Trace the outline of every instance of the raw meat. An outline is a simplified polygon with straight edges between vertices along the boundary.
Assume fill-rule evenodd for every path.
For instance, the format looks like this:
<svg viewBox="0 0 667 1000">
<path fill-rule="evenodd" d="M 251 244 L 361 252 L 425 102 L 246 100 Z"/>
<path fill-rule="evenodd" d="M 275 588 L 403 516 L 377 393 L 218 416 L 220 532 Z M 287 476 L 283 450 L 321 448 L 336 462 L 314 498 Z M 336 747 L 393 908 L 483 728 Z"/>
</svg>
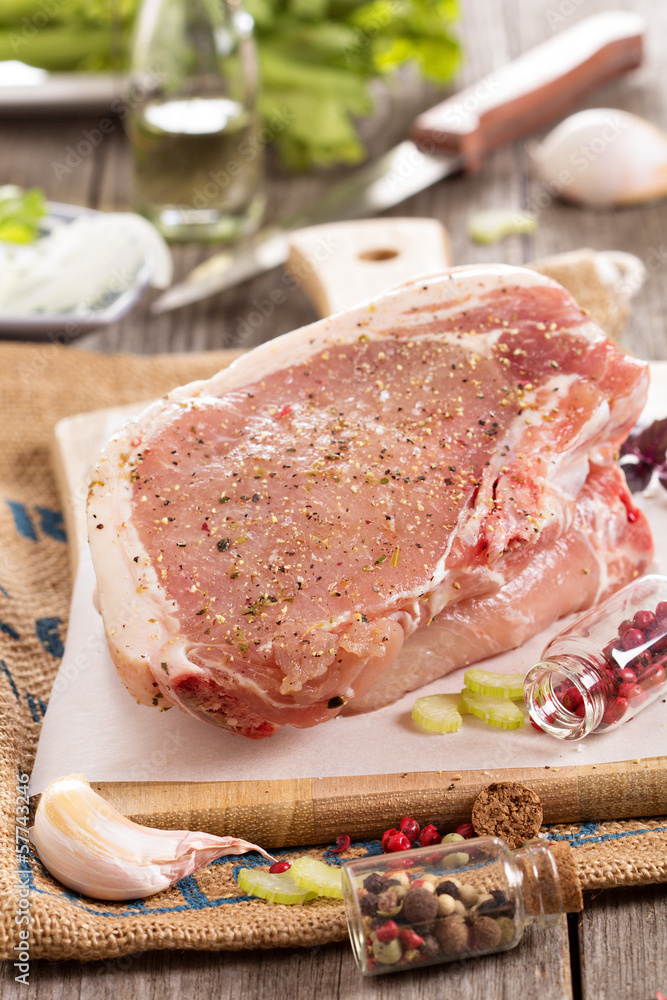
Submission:
<svg viewBox="0 0 667 1000">
<path fill-rule="evenodd" d="M 644 515 L 635 509 L 613 458 L 643 406 L 648 381 L 647 366 L 613 346 L 560 286 L 533 272 L 498 265 L 457 269 L 396 290 L 371 303 L 307 327 L 259 347 L 210 380 L 179 388 L 149 408 L 111 441 L 94 472 L 89 504 L 89 534 L 108 643 L 122 680 L 136 700 L 163 708 L 175 704 L 194 716 L 252 738 L 268 737 L 282 725 L 310 727 L 346 711 L 375 707 L 460 665 L 517 644 L 567 611 L 583 608 L 646 568 L 653 550 Z"/>
<path fill-rule="evenodd" d="M 555 619 L 580 611 L 605 598 L 630 578 L 651 552 L 650 541 L 643 518 L 637 523 L 628 520 L 627 489 L 623 473 L 614 465 L 607 468 L 593 468 L 578 498 L 573 527 L 551 545 L 543 547 L 518 575 L 494 593 L 468 598 L 449 606 L 437 615 L 429 627 L 418 631 L 408 639 L 396 660 L 388 666 L 367 695 L 352 702 L 341 714 L 352 714 L 374 710 L 398 699 L 406 692 L 457 669 L 517 646 L 551 624 Z"/>
</svg>

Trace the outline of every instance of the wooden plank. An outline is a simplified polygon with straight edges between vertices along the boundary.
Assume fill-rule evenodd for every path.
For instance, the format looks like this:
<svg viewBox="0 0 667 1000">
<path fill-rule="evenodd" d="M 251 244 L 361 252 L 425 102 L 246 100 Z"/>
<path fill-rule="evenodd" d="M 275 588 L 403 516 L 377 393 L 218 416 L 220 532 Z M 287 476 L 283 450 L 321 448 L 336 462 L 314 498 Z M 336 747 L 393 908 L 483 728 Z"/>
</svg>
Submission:
<svg viewBox="0 0 667 1000">
<path fill-rule="evenodd" d="M 657 991 L 667 992 L 667 891 L 665 886 L 649 886 L 638 889 L 621 889 L 595 894 L 586 894 L 584 911 L 576 919 L 578 934 L 582 1000 L 634 1000 L 655 998 Z"/>
<path fill-rule="evenodd" d="M 556 823 L 667 814 L 666 756 L 642 761 L 575 767 L 422 772 L 346 777 L 234 782 L 93 782 L 95 789 L 134 821 L 154 826 L 195 828 L 223 836 L 233 830 L 236 835 L 274 849 L 297 844 L 324 844 L 333 842 L 342 829 L 355 839 L 378 837 L 404 814 L 413 814 L 422 824 L 431 821 L 448 828 L 469 820 L 473 802 L 481 790 L 492 781 L 519 781 L 534 789 L 542 801 L 545 823 Z"/>
<path fill-rule="evenodd" d="M 91 148 L 85 137 L 85 130 L 95 129 L 99 120 L 84 118 L 59 119 L 5 118 L 0 121 L 0 175 L 3 183 L 14 183 L 25 187 L 40 186 L 51 201 L 94 206 L 94 179 L 98 168 L 100 152 L 106 143 L 103 139 L 98 147 Z"/>
<path fill-rule="evenodd" d="M 525 185 L 524 207 L 538 212 L 539 226 L 534 234 L 524 238 L 525 259 L 545 256 L 578 246 L 600 249 L 620 249 L 638 256 L 648 268 L 650 278 L 635 305 L 624 341 L 630 350 L 645 358 L 664 358 L 664 314 L 667 297 L 663 277 L 667 257 L 664 236 L 667 219 L 667 203 L 637 205 L 628 211 L 601 211 L 568 206 L 548 194 L 531 168 L 529 157 L 525 154 L 521 170 Z M 643 68 L 607 85 L 583 102 L 582 107 L 622 108 L 658 123 L 666 121 L 667 98 L 657 71 L 666 50 L 665 8 L 655 3 L 641 12 L 649 14 L 645 64 Z M 535 45 L 550 31 L 559 31 L 585 17 L 609 9 L 607 0 L 589 0 L 585 3 L 521 3 L 521 15 L 515 18 L 516 35 L 522 49 Z M 549 130 L 543 129 L 535 138 L 539 138 Z"/>
<path fill-rule="evenodd" d="M 155 953 L 81 966 L 77 963 L 31 962 L 31 986 L 22 994 L 37 1000 L 100 1000 L 120 996 L 134 1000 L 204 994 L 228 1000 L 273 1000 L 274 996 L 336 998 L 415 996 L 421 1000 L 440 1000 L 444 994 L 478 1000 L 524 996 L 550 1000 L 572 997 L 565 935 L 531 931 L 516 951 L 500 958 L 365 981 L 357 975 L 347 946 L 246 954 Z M 525 235 L 488 249 L 470 244 L 464 231 L 468 213 L 479 206 L 524 207 L 537 189 L 521 145 L 497 153 L 478 178 L 447 181 L 413 199 L 399 211 L 441 219 L 451 229 L 456 262 L 499 260 L 517 263 L 579 245 L 634 250 L 652 266 L 650 279 L 636 305 L 626 342 L 641 357 L 665 357 L 664 318 L 667 303 L 667 284 L 664 279 L 667 202 L 617 213 L 587 213 L 555 203 L 541 210 L 540 227 L 534 241 Z M 667 993 L 665 888 L 602 893 L 588 898 L 582 919 L 583 1000 L 635 1000 L 655 997 L 656 988 Z M 157 351 L 214 348 L 236 342 L 246 347 L 314 319 L 314 311 L 300 291 L 291 294 L 254 328 L 243 322 L 266 301 L 279 273 L 275 272 L 168 319 L 154 319 L 141 307 L 117 327 L 88 336 L 78 343 L 82 348 L 152 353 Z M 123 184 L 128 156 L 120 135 L 112 157 L 100 151 L 58 184 L 52 169 L 53 159 L 78 137 L 86 122 L 64 119 L 58 122 L 0 122 L 0 170 L 4 180 L 45 186 L 50 197 L 81 203 L 128 207 Z M 572 21 L 609 7 L 608 0 L 588 0 L 584 3 L 550 0 L 466 0 L 461 6 L 467 55 L 460 82 L 468 82 Z M 590 104 L 624 107 L 663 124 L 667 119 L 667 93 L 661 78 L 667 47 L 667 5 L 648 0 L 641 7 L 650 19 L 649 60 L 644 70 L 595 97 Z M 290 209 L 327 184 L 327 173 L 296 179 L 277 172 L 273 166 L 268 188 L 274 204 Z M 205 248 L 187 247 L 175 251 L 179 277 L 209 252 Z M 0 1000 L 18 996 L 11 968 L 4 964 L 0 977 Z M 388 147 L 398 139 L 390 113 L 380 130 Z M 633 795 L 631 774 L 614 790 L 614 795 Z M 329 786 L 328 794 L 336 809 L 341 788 Z M 588 786 L 585 779 L 579 781 L 579 795 L 586 799 Z M 90 175 L 101 172 L 98 186 Z M 566 21 L 552 24 L 554 14 Z M 385 107 L 395 105 L 383 95 Z M 412 90 L 402 82 L 401 93 Z"/>
<path fill-rule="evenodd" d="M 534 788 L 543 805 L 545 822 L 552 823 L 649 815 L 664 815 L 667 811 L 667 783 L 664 779 L 667 757 L 659 757 L 644 761 L 559 768 L 529 768 L 425 772 L 363 778 L 313 779 L 314 828 L 320 844 L 333 840 L 350 818 L 350 812 L 359 796 L 364 800 L 355 807 L 355 836 L 375 836 L 398 817 L 414 810 L 424 821 L 433 820 L 449 828 L 469 820 L 473 802 L 481 790 L 493 781 L 518 781 Z"/>
<path fill-rule="evenodd" d="M 255 842 L 272 849 L 298 844 L 322 844 L 319 831 L 315 826 L 312 779 L 284 779 L 272 781 L 210 782 L 91 782 L 93 788 L 118 809 L 138 823 L 170 829 L 193 829 L 224 836 L 233 831 L 235 836 L 250 840 L 251 834 Z"/>
<path fill-rule="evenodd" d="M 565 920 L 547 931 L 528 928 L 521 943 L 511 953 L 369 978 L 361 977 L 354 964 L 351 950 L 346 943 L 322 948 L 273 950 L 260 953 L 201 953 L 179 952 L 143 954 L 82 966 L 74 962 L 31 962 L 31 985 L 24 995 L 30 1000 L 109 1000 L 122 995 L 123 1000 L 178 1000 L 185 996 L 211 996 L 221 1000 L 273 1000 L 277 997 L 298 1000 L 383 1000 L 408 996 L 413 1000 L 442 1000 L 443 996 L 479 1000 L 513 1000 L 522 996 L 544 1000 L 572 1000 L 567 924 Z M 0 1000 L 15 1000 L 17 989 L 6 970 L 0 974 Z"/>
</svg>

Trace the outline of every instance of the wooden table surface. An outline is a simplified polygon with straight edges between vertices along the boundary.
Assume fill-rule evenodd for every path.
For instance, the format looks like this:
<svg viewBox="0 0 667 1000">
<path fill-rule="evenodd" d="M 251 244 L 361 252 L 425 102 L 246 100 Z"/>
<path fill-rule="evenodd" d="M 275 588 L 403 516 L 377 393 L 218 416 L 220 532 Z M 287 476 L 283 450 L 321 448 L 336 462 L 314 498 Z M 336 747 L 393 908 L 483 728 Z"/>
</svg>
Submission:
<svg viewBox="0 0 667 1000">
<path fill-rule="evenodd" d="M 356 971 L 348 945 L 256 953 L 150 953 L 94 964 L 32 962 L 29 988 L 18 986 L 8 966 L 0 974 L 0 1000 L 21 995 L 49 1000 L 118 997 L 143 999 L 206 995 L 224 1000 L 272 1000 L 277 996 L 318 1000 L 411 997 L 427 1000 L 444 997 L 484 1000 L 522 996 L 544 1000 L 652 1000 L 659 989 L 667 993 L 667 890 L 657 886 L 638 890 L 616 890 L 589 896 L 584 912 L 549 931 L 529 930 L 519 948 L 506 955 L 365 980 Z M 455 263 L 497 261 L 517 263 L 582 246 L 633 252 L 648 266 L 649 280 L 636 300 L 625 340 L 627 348 L 646 358 L 667 358 L 667 227 L 667 202 L 613 213 L 586 212 L 545 198 L 531 173 L 525 142 L 495 152 L 479 176 L 447 180 L 409 200 L 390 214 L 435 217 L 449 227 Z M 467 52 L 459 83 L 468 84 L 584 16 L 615 6 L 640 11 L 648 20 L 646 65 L 625 79 L 609 85 L 590 99 L 588 106 L 619 107 L 642 115 L 667 129 L 667 88 L 663 83 L 667 48 L 667 4 L 660 0 L 471 0 L 463 0 L 462 34 Z M 251 346 L 314 319 L 312 307 L 299 291 L 291 291 L 277 305 L 268 298 L 279 273 L 273 272 L 199 305 L 156 318 L 146 312 L 151 296 L 122 323 L 77 340 L 74 349 L 149 353 Z M 51 199 L 108 209 L 127 209 L 130 174 L 128 151 L 120 122 L 88 156 L 64 172 L 56 167 L 96 124 L 95 119 L 0 119 L 0 181 L 42 186 Z M 412 114 L 434 101 L 434 94 L 402 77 L 391 93 L 379 92 L 377 119 L 364 127 L 371 149 L 377 153 L 401 138 Z M 473 209 L 499 207 L 539 207 L 539 228 L 532 236 L 514 236 L 498 246 L 481 247 L 471 244 L 465 234 L 466 218 Z M 268 183 L 271 213 L 289 211 L 326 186 L 331 175 L 289 176 L 272 166 Z M 195 245 L 174 249 L 177 279 L 212 251 Z"/>
</svg>

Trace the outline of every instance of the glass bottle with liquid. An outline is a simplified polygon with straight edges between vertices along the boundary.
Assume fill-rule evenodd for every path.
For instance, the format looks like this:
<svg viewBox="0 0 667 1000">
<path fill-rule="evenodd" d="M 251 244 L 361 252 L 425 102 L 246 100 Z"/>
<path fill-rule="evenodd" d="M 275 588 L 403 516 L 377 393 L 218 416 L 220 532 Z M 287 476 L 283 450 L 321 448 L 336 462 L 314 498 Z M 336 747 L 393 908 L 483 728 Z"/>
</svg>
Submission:
<svg viewBox="0 0 667 1000">
<path fill-rule="evenodd" d="M 357 966 L 364 975 L 375 975 L 505 951 L 518 944 L 527 925 L 533 923 L 545 928 L 558 921 L 563 913 L 582 910 L 583 898 L 570 845 L 566 842 L 530 841 L 515 851 L 510 850 L 505 842 L 495 837 L 485 837 L 348 861 L 343 866 L 342 883 L 348 929 Z"/>
<path fill-rule="evenodd" d="M 543 730 L 561 739 L 578 740 L 592 732 L 602 733 L 621 726 L 667 691 L 667 577 L 649 574 L 630 583 L 599 605 L 591 609 L 555 636 L 543 651 L 541 661 L 528 672 L 524 682 L 524 695 L 532 720 Z"/>
<path fill-rule="evenodd" d="M 233 242 L 258 227 L 264 207 L 263 183 L 264 159 L 256 108 L 258 77 L 252 18 L 233 0 L 144 0 L 138 17 L 132 51 L 126 122 L 134 159 L 134 208 L 149 218 L 169 240 Z"/>
</svg>

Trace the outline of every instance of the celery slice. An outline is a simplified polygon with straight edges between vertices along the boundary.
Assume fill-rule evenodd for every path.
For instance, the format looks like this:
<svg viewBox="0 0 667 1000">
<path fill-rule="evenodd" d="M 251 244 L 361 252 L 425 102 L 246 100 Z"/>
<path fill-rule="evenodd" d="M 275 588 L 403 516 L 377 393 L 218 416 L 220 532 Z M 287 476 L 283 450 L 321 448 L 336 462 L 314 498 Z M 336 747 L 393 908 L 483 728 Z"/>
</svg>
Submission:
<svg viewBox="0 0 667 1000">
<path fill-rule="evenodd" d="M 289 904 L 301 904 L 314 898 L 317 894 L 297 882 L 292 875 L 291 869 L 281 873 L 273 874 L 264 869 L 252 868 L 242 868 L 237 874 L 236 879 L 241 889 L 248 894 L 274 903 Z"/>
<path fill-rule="evenodd" d="M 537 229 L 537 218 L 533 213 L 512 209 L 490 209 L 473 213 L 468 220 L 468 235 L 472 241 L 482 244 L 492 244 L 498 242 L 508 235 L 530 233 Z"/>
<path fill-rule="evenodd" d="M 328 865 L 320 860 L 307 856 L 302 856 L 292 862 L 291 872 L 296 882 L 304 889 L 311 891 L 316 895 L 338 898 L 342 898 L 341 868 Z"/>
<path fill-rule="evenodd" d="M 480 718 L 489 724 L 505 729 L 515 729 L 523 727 L 525 723 L 525 717 L 521 708 L 509 699 L 483 695 L 472 692 L 465 687 L 461 693 L 463 710 Z"/>
<path fill-rule="evenodd" d="M 489 671 L 478 668 L 470 668 L 465 672 L 464 679 L 465 684 L 470 691 L 478 694 L 514 700 L 523 699 L 523 691 L 524 673 L 507 674 Z"/>
<path fill-rule="evenodd" d="M 421 728 L 440 733 L 447 733 L 459 731 L 462 725 L 462 719 L 459 709 L 461 700 L 459 694 L 435 694 L 437 695 L 424 696 L 416 700 L 412 710 L 412 718 Z"/>
</svg>

